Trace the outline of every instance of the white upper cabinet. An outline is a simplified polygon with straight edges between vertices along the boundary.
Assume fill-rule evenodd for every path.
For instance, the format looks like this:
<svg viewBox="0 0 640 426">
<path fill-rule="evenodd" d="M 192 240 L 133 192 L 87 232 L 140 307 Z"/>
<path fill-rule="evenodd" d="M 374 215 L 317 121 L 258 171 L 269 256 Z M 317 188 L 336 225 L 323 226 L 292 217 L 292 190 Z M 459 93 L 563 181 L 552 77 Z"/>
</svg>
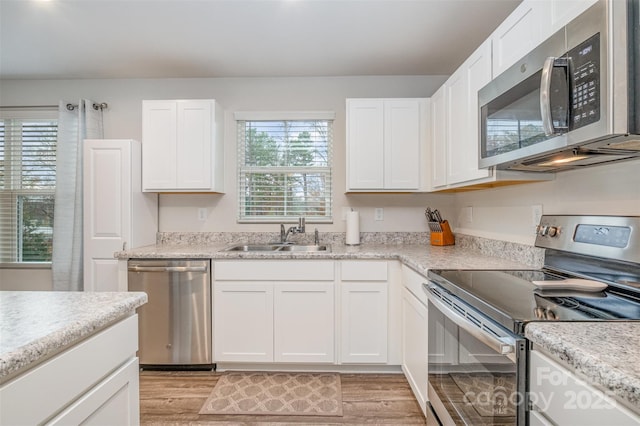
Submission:
<svg viewBox="0 0 640 426">
<path fill-rule="evenodd" d="M 491 80 L 491 45 L 488 40 L 470 56 L 432 97 L 431 116 L 431 170 L 431 187 L 437 189 L 487 177 L 491 174 L 488 169 L 478 169 L 478 128 L 479 124 L 478 111 L 478 90 Z"/>
<path fill-rule="evenodd" d="M 550 2 L 549 12 L 550 14 L 550 25 L 548 28 L 549 32 L 547 36 L 548 37 L 557 31 L 591 6 L 597 2 L 597 0 L 555 0 Z"/>
<path fill-rule="evenodd" d="M 460 68 L 459 80 L 451 87 L 449 101 L 453 108 L 448 108 L 448 116 L 449 142 L 447 146 L 447 181 L 452 184 L 488 177 L 490 173 L 488 169 L 478 169 L 479 147 L 479 118 L 478 91 L 491 81 L 491 46 L 489 42 L 485 42 L 470 56 Z M 463 120 L 458 120 L 455 116 L 459 113 L 463 114 Z"/>
<path fill-rule="evenodd" d="M 430 125 L 431 137 L 431 147 L 430 152 L 431 156 L 430 160 L 431 164 L 431 174 L 430 187 L 435 188 L 446 186 L 447 182 L 447 168 L 446 170 L 447 159 L 446 142 L 447 134 L 446 130 L 447 126 L 447 120 L 446 85 L 442 85 L 431 97 L 431 121 Z"/>
<path fill-rule="evenodd" d="M 429 100 L 420 98 L 409 99 L 347 99 L 347 191 L 417 191 L 426 189 L 426 177 L 420 165 L 426 163 L 427 124 Z"/>
<path fill-rule="evenodd" d="M 497 76 L 514 64 L 533 49 L 591 6 L 598 0 L 524 0 L 505 20 L 494 32 L 491 37 L 493 50 L 493 77 Z"/>
<path fill-rule="evenodd" d="M 493 77 L 496 77 L 528 53 L 540 43 L 546 39 L 550 27 L 549 16 L 550 2 L 545 0 L 524 0 L 501 24 L 494 32 L 491 37 L 493 52 Z"/>
<path fill-rule="evenodd" d="M 223 110 L 214 100 L 144 100 L 143 105 L 143 190 L 150 192 L 223 192 L 223 166 L 224 162 L 223 143 Z"/>
</svg>

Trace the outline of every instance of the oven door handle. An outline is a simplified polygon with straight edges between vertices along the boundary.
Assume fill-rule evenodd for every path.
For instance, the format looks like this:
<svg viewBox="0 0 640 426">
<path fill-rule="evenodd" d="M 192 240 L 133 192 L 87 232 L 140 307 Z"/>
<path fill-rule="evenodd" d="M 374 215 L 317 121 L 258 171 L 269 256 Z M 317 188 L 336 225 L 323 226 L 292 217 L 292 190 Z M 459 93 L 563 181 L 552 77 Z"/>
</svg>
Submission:
<svg viewBox="0 0 640 426">
<path fill-rule="evenodd" d="M 472 336 L 480 341 L 501 355 L 506 355 L 515 353 L 516 348 L 515 343 L 511 343 L 512 339 L 508 337 L 496 337 L 484 331 L 449 307 L 438 298 L 431 287 L 427 286 L 429 290 L 428 297 L 429 301 L 443 313 L 449 319 Z"/>
</svg>

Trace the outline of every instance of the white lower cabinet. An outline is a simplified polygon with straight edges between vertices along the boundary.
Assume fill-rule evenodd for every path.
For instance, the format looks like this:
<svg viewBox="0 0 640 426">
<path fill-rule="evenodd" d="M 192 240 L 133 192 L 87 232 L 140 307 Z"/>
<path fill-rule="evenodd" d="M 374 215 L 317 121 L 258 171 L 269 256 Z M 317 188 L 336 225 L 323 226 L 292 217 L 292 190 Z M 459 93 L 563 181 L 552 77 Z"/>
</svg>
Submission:
<svg viewBox="0 0 640 426">
<path fill-rule="evenodd" d="M 385 364 L 388 360 L 388 319 L 389 315 L 388 302 L 388 266 L 386 261 L 342 261 L 341 266 L 341 279 L 340 288 L 341 312 L 340 319 L 341 352 L 340 363 L 372 363 Z"/>
<path fill-rule="evenodd" d="M 299 282 L 275 283 L 274 298 L 274 348 L 275 362 L 292 363 L 331 363 L 335 361 L 334 350 L 334 283 Z"/>
<path fill-rule="evenodd" d="M 138 342 L 138 315 L 132 315 L 114 324 L 12 379 L 0 386 L 0 425 L 29 425 L 38 424 L 135 425 L 140 424 L 138 359 L 135 355 Z"/>
<path fill-rule="evenodd" d="M 387 363 L 387 334 L 388 312 L 387 306 L 388 296 L 387 282 L 350 282 L 341 284 L 341 363 Z"/>
<path fill-rule="evenodd" d="M 246 282 L 215 282 L 213 294 L 214 338 L 214 361 L 253 362 L 270 362 L 274 361 L 273 350 L 273 287 L 272 283 Z"/>
<path fill-rule="evenodd" d="M 334 261 L 279 261 L 242 261 L 214 262 L 213 300 L 214 362 L 264 363 L 268 362 L 291 363 L 335 363 L 335 328 Z"/>
<path fill-rule="evenodd" d="M 429 333 L 427 298 L 422 288 L 422 283 L 427 280 L 419 274 L 404 265 L 402 271 L 402 301 L 401 308 L 402 330 L 402 369 L 417 400 L 426 417 L 427 404 L 428 362 Z"/>
<path fill-rule="evenodd" d="M 427 306 L 416 298 L 406 287 L 403 291 L 401 313 L 402 311 L 402 369 L 421 408 L 426 415 L 428 373 L 428 313 Z"/>
<path fill-rule="evenodd" d="M 640 425 L 640 417 L 609 396 L 578 378 L 575 374 L 537 350 L 533 350 L 530 354 L 530 391 L 529 396 L 531 408 L 530 417 L 530 425 L 580 425 L 584 426 L 609 425 L 623 426 L 628 425 Z"/>
</svg>

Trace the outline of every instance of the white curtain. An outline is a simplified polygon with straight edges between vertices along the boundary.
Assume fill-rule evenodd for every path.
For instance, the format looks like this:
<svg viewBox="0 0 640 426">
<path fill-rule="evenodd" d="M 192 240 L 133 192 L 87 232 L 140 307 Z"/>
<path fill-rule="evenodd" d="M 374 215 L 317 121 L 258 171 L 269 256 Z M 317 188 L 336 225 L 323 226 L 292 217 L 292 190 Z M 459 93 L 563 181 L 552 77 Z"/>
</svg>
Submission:
<svg viewBox="0 0 640 426">
<path fill-rule="evenodd" d="M 75 108 L 71 109 L 66 106 L 76 104 L 71 102 L 61 101 L 59 105 L 58 134 L 56 159 L 56 190 L 55 195 L 52 264 L 53 286 L 54 290 L 79 291 L 83 290 L 82 252 L 83 204 L 82 192 L 83 188 L 82 175 L 82 143 L 84 139 L 103 138 L 102 109 L 94 109 L 94 102 L 89 100 L 80 100 Z"/>
</svg>

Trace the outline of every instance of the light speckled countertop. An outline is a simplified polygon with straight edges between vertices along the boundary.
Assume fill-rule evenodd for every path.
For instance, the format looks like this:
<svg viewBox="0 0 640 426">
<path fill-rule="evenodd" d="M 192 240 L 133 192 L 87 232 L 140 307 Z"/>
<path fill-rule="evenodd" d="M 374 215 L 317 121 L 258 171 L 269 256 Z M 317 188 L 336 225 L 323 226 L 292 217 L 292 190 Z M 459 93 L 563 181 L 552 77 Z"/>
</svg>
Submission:
<svg viewBox="0 0 640 426">
<path fill-rule="evenodd" d="M 614 396 L 635 411 L 640 413 L 640 322 L 580 322 L 566 323 L 532 322 L 526 326 L 525 335 L 544 352 L 600 389 Z"/>
<path fill-rule="evenodd" d="M 453 246 L 442 246 L 394 244 L 365 244 L 358 246 L 347 246 L 343 244 L 332 244 L 330 252 L 239 252 L 223 251 L 231 244 L 205 244 L 201 245 L 171 244 L 157 244 L 117 253 L 117 258 L 121 259 L 138 258 L 210 258 L 215 260 L 232 259 L 333 259 L 337 260 L 354 259 L 376 259 L 399 260 L 416 271 L 425 275 L 428 269 L 535 269 L 542 265 L 535 266 L 482 253 L 475 250 Z"/>
<path fill-rule="evenodd" d="M 147 302 L 147 294 L 140 292 L 122 292 L 118 293 L 100 292 L 0 291 L 0 383 L 4 382 L 45 359 L 62 351 L 106 326 L 129 315 L 138 307 Z"/>
<path fill-rule="evenodd" d="M 384 244 L 368 243 L 357 246 L 347 246 L 339 243 L 331 245 L 331 253 L 282 253 L 256 252 L 250 253 L 221 251 L 233 244 L 228 241 L 224 243 L 188 244 L 184 242 L 152 245 L 133 250 L 120 252 L 115 255 L 120 259 L 137 258 L 210 258 L 215 260 L 226 259 L 378 259 L 399 260 L 425 276 L 428 269 L 539 269 L 542 265 L 542 258 L 538 248 L 490 240 L 471 239 L 464 245 L 439 247 L 426 244 Z M 640 366 L 638 349 L 640 345 L 640 323 L 531 323 L 526 330 L 527 337 L 538 344 L 564 364 L 580 373 L 596 386 L 610 391 L 617 398 L 623 401 L 636 411 L 640 411 Z"/>
</svg>

